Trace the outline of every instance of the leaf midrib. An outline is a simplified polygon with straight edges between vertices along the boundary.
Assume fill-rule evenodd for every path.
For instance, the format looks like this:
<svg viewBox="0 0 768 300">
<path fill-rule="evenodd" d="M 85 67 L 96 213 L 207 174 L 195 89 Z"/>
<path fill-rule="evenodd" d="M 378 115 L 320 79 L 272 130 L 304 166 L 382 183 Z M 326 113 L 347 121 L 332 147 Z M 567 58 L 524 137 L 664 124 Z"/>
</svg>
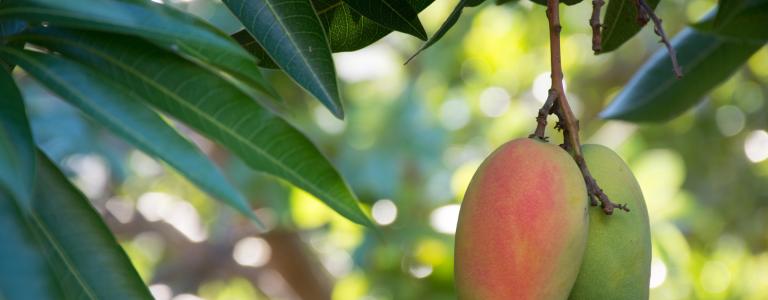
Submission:
<svg viewBox="0 0 768 300">
<path fill-rule="evenodd" d="M 620 1 L 620 6 L 618 11 L 617 16 L 611 25 L 612 26 L 606 27 L 610 29 L 606 35 L 604 39 L 605 40 L 610 40 L 610 38 L 616 30 L 616 29 L 615 25 L 619 22 L 621 18 L 620 17 L 624 9 L 625 5 L 629 0 L 612 0 L 615 1 Z"/>
<path fill-rule="evenodd" d="M 98 299 L 93 290 L 84 279 L 82 274 L 75 268 L 73 263 L 63 248 L 53 236 L 43 222 L 41 221 L 39 216 L 36 211 L 32 210 L 29 213 L 30 217 L 51 245 L 54 250 L 58 254 L 66 268 L 70 270 L 71 273 L 76 280 L 82 287 L 89 299 Z"/>
<path fill-rule="evenodd" d="M 324 95 L 337 110 L 341 108 L 333 101 L 335 100 L 317 75 L 312 65 L 308 62 L 302 50 L 294 39 L 293 35 L 288 29 L 283 22 L 272 5 L 272 0 L 263 0 L 266 6 L 270 11 L 275 20 L 278 24 L 291 43 L 294 49 L 298 49 L 299 56 L 305 67 L 311 70 L 310 75 L 319 86 Z M 317 16 L 313 16 L 320 25 L 321 34 L 325 37 L 325 33 Z M 269 51 L 266 51 L 269 56 L 276 62 L 277 62 Z M 327 43 L 327 37 L 326 40 L 326 49 L 330 49 L 330 47 Z M 242 7 L 239 9 L 241 14 L 243 10 Z M 248 0 L 239 0 L 244 2 Z"/>
<path fill-rule="evenodd" d="M 260 154 L 282 170 L 292 176 L 296 180 L 301 182 L 310 188 L 314 189 L 314 193 L 319 194 L 329 200 L 335 198 L 322 191 L 323 190 L 311 182 L 305 180 L 291 169 L 259 147 L 243 137 L 233 132 L 226 126 L 221 125 L 213 119 L 204 114 L 196 107 L 182 100 L 174 93 L 163 87 L 141 73 L 95 48 L 89 47 L 83 44 L 72 42 L 68 40 L 51 38 L 47 36 L 33 35 L 26 35 L 26 36 L 44 40 L 49 40 L 55 42 L 59 42 L 71 45 L 88 51 L 118 66 L 142 80 L 144 82 L 157 89 L 180 105 L 187 107 L 194 112 L 200 117 L 209 120 L 209 122 L 239 141 Z M 351 211 L 344 206 L 336 206 L 351 216 L 359 215 Z"/>
</svg>

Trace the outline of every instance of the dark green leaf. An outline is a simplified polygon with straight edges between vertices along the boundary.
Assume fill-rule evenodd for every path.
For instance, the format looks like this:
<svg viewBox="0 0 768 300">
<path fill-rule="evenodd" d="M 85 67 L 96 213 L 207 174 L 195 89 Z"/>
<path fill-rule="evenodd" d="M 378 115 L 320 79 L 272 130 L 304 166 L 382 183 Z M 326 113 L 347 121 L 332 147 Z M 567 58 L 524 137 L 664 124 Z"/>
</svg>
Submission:
<svg viewBox="0 0 768 300">
<path fill-rule="evenodd" d="M 636 19 L 637 15 L 637 9 L 632 0 L 608 0 L 608 3 L 603 24 L 604 27 L 601 33 L 602 48 L 601 53 L 606 53 L 615 50 L 631 38 L 641 30 L 644 25 L 639 24 Z M 646 2 L 651 8 L 655 9 L 660 0 L 647 0 Z"/>
<path fill-rule="evenodd" d="M 143 103 L 140 96 L 105 78 L 103 74 L 84 66 L 60 57 L 27 51 L 22 51 L 6 48 L 0 48 L 0 57 L 19 65 L 23 69 L 65 100 L 82 110 L 87 115 L 93 118 L 140 149 L 165 161 L 206 192 L 230 205 L 260 225 L 244 197 L 226 180 L 224 176 L 205 155 L 200 152 L 193 144 L 181 136 L 152 110 Z"/>
<path fill-rule="evenodd" d="M 34 184 L 35 168 L 35 148 L 24 105 L 23 100 L 10 73 L 0 67 L 0 90 L 2 94 L 2 100 L 0 100 L 0 190 L 6 190 L 11 196 L 20 201 L 21 206 L 25 209 L 29 209 Z"/>
<path fill-rule="evenodd" d="M 90 33 L 78 33 L 77 39 L 53 32 L 40 32 L 38 37 L 28 35 L 27 40 L 46 46 L 104 72 L 109 76 L 125 84 L 141 95 L 144 100 L 193 127 L 230 149 L 253 168 L 282 178 L 316 196 L 344 216 L 357 223 L 370 225 L 370 221 L 359 208 L 355 197 L 341 177 L 329 162 L 306 137 L 283 120 L 245 97 L 240 90 L 233 88 L 216 75 L 206 72 L 200 72 L 200 68 L 169 53 L 137 39 L 121 36 L 107 36 Z"/>
<path fill-rule="evenodd" d="M 496 0 L 495 3 L 497 5 L 503 5 L 507 3 L 516 3 L 520 1 L 516 0 Z"/>
<path fill-rule="evenodd" d="M 459 19 L 463 10 L 469 4 L 474 3 L 478 0 L 465 0 L 461 0 L 454 9 L 451 13 L 446 20 L 432 37 L 418 49 L 416 53 L 411 56 L 406 63 L 411 60 L 420 53 L 441 39 L 448 31 Z"/>
<path fill-rule="evenodd" d="M 486 1 L 484 0 L 470 0 L 466 3 L 466 7 L 474 7 L 478 6 Z"/>
<path fill-rule="evenodd" d="M 340 0 L 314 0 L 313 5 L 325 30 L 332 52 L 354 51 L 369 45 L 387 35 L 392 31 L 367 18 L 362 16 Z M 255 56 L 260 59 L 260 66 L 271 68 L 278 68 L 266 53 L 247 31 L 243 30 L 232 35 L 236 40 Z M 434 0 L 408 0 L 418 13 L 426 8 Z"/>
<path fill-rule="evenodd" d="M 54 0 L 7 0 L 0 3 L 0 19 L 22 19 L 30 21 L 45 22 L 66 27 L 88 29 L 121 33 L 144 37 L 167 49 L 174 51 L 202 65 L 215 67 L 229 73 L 252 88 L 277 99 L 277 94 L 268 82 L 261 76 L 254 58 L 245 51 L 233 40 L 211 25 L 193 16 L 151 1 L 89 0 L 68 1 Z"/>
<path fill-rule="evenodd" d="M 758 0 L 736 2 L 740 5 L 730 4 L 729 13 L 718 13 L 714 21 L 710 18 L 695 25 L 697 29 L 729 37 L 752 39 L 756 41 L 764 41 L 768 40 L 768 1 Z"/>
<path fill-rule="evenodd" d="M 152 299 L 150 292 L 144 284 L 128 258 L 100 217 L 82 193 L 74 187 L 55 165 L 43 154 L 38 151 L 37 160 L 37 173 L 34 204 L 34 209 L 29 215 L 29 222 L 35 229 L 49 258 L 49 262 L 67 299 Z"/>
<path fill-rule="evenodd" d="M 570 6 L 573 5 L 577 4 L 583 1 L 584 0 L 562 0 L 564 1 L 560 1 L 560 3 L 565 4 Z M 532 0 L 532 2 L 543 6 L 547 6 L 547 0 Z M 618 0 L 621 1 L 625 1 L 623 0 Z"/>
<path fill-rule="evenodd" d="M 34 229 L 30 227 L 26 219 L 26 214 L 17 206 L 17 202 L 12 199 L 9 195 L 0 190 L 0 237 L 2 237 L 2 247 L 0 247 L 0 299 L 61 299 L 63 296 L 48 264 L 45 256 L 36 237 Z"/>
<path fill-rule="evenodd" d="M 405 0 L 345 0 L 343 1 L 363 16 L 368 18 L 390 29 L 399 31 L 410 34 L 423 40 L 427 39 L 426 33 L 421 23 L 418 18 L 417 13 L 411 5 Z"/>
<path fill-rule="evenodd" d="M 310 0 L 295 0 L 291 1 L 273 0 L 223 0 L 227 5 L 266 51 L 275 63 L 279 66 L 294 80 L 318 99 L 336 116 L 342 120 L 344 115 L 331 52 L 323 28 L 314 11 Z"/>
<path fill-rule="evenodd" d="M 713 21 L 715 25 L 719 25 L 738 14 L 742 12 L 743 10 L 751 1 L 747 0 L 718 0 L 717 12 L 716 16 Z M 758 0 L 756 1 L 762 1 Z"/>
<path fill-rule="evenodd" d="M 605 118 L 635 121 L 664 121 L 677 116 L 696 104 L 709 91 L 727 78 L 747 61 L 750 56 L 762 47 L 763 43 L 756 43 L 740 40 L 722 38 L 715 35 L 699 32 L 689 28 L 683 31 L 671 42 L 677 53 L 685 76 L 678 80 L 673 73 L 665 50 L 658 50 L 639 70 L 624 89 L 600 115 Z"/>
</svg>

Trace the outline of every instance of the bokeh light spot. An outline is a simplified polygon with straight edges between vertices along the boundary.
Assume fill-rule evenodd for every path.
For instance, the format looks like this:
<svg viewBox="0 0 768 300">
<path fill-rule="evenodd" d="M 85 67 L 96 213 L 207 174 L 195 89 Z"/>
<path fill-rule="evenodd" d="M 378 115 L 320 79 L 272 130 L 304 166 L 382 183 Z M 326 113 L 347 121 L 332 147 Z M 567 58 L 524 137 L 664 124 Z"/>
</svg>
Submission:
<svg viewBox="0 0 768 300">
<path fill-rule="evenodd" d="M 480 96 L 480 108 L 482 112 L 486 115 L 490 117 L 498 117 L 502 115 L 509 109 L 510 105 L 510 96 L 505 89 L 498 87 L 489 87 L 482 92 Z"/>
<path fill-rule="evenodd" d="M 745 142 L 744 146 L 744 150 L 747 157 L 751 162 L 756 163 L 760 162 L 768 158 L 768 133 L 764 130 L 757 130 L 750 133 Z"/>
<path fill-rule="evenodd" d="M 656 259 L 654 259 L 651 265 L 651 273 L 650 282 L 649 286 L 651 289 L 656 288 L 662 285 L 666 279 L 667 275 L 667 268 L 663 261 Z"/>
<path fill-rule="evenodd" d="M 430 225 L 438 232 L 446 234 L 455 234 L 460 208 L 460 204 L 451 204 L 436 208 L 430 215 Z"/>
<path fill-rule="evenodd" d="M 440 108 L 440 120 L 442 125 L 449 130 L 458 130 L 466 126 L 470 120 L 470 108 L 464 99 L 455 98 L 443 102 Z"/>
<path fill-rule="evenodd" d="M 715 117 L 717 126 L 719 130 L 724 136 L 728 137 L 733 136 L 739 133 L 744 128 L 746 120 L 744 113 L 738 107 L 731 105 L 725 105 L 717 109 Z"/>
<path fill-rule="evenodd" d="M 396 220 L 397 216 L 397 208 L 393 201 L 388 199 L 382 199 L 375 202 L 372 208 L 372 215 L 375 222 L 381 225 L 388 225 L 392 223 Z"/>
<path fill-rule="evenodd" d="M 233 259 L 239 264 L 244 266 L 259 267 L 263 266 L 268 263 L 271 257 L 271 248 L 267 242 L 264 239 L 256 237 L 246 237 L 237 242 L 234 248 L 233 255 Z"/>
</svg>

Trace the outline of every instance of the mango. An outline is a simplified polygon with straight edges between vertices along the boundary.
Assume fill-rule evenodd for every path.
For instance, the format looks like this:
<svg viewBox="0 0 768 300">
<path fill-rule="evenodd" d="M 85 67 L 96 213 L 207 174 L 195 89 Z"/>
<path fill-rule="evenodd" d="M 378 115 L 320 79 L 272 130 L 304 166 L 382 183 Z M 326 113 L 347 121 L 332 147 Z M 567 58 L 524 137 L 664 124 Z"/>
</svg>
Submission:
<svg viewBox="0 0 768 300">
<path fill-rule="evenodd" d="M 472 178 L 461 205 L 455 241 L 455 282 L 459 299 L 470 300 L 515 299 L 566 299 L 576 279 L 586 246 L 588 227 L 588 200 L 584 181 L 579 169 L 568 153 L 557 146 L 533 139 L 518 139 L 506 143 L 492 153 L 481 165 Z"/>
<path fill-rule="evenodd" d="M 588 242 L 583 264 L 569 299 L 577 300 L 602 299 L 648 299 L 651 261 L 651 243 L 648 213 L 640 187 L 629 168 L 618 155 L 609 148 L 599 145 L 583 145 L 583 154 L 590 171 L 600 186 L 614 203 L 628 203 L 629 212 L 616 210 L 612 216 L 605 215 L 599 207 L 593 207 L 589 209 L 590 222 Z"/>
</svg>

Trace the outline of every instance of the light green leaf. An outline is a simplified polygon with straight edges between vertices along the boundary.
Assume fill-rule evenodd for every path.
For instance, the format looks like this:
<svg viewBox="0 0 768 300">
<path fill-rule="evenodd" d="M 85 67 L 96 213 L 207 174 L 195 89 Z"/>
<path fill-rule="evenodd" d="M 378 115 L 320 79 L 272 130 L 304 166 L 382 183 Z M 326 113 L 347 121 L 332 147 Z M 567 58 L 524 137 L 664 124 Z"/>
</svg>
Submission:
<svg viewBox="0 0 768 300">
<path fill-rule="evenodd" d="M 671 41 L 678 55 L 680 65 L 686 76 L 678 80 L 674 74 L 665 49 L 657 51 L 640 69 L 621 92 L 600 115 L 604 118 L 634 121 L 664 121 L 679 115 L 699 102 L 709 91 L 729 77 L 747 61 L 751 55 L 761 48 L 763 44 L 739 40 L 722 38 L 716 35 L 699 32 L 689 28 L 683 31 Z"/>
<path fill-rule="evenodd" d="M 11 300 L 18 299 L 62 299 L 63 295 L 53 275 L 41 246 L 36 237 L 34 230 L 27 221 L 26 215 L 17 204 L 9 195 L 0 190 L 0 237 L 2 237 L 2 247 L 0 247 L 0 299 L 7 299 Z"/>
<path fill-rule="evenodd" d="M 229 73 L 252 89 L 277 99 L 277 94 L 268 82 L 261 76 L 256 60 L 228 36 L 211 25 L 193 16 L 164 5 L 148 1 L 126 0 L 82 0 L 72 1 L 50 0 L 8 0 L 0 2 L 0 19 L 21 19 L 29 21 L 44 22 L 65 27 L 113 32 L 141 36 L 202 65 L 216 68 Z"/>
<path fill-rule="evenodd" d="M 253 168 L 282 178 L 314 195 L 345 217 L 360 224 L 371 225 L 370 221 L 360 208 L 354 195 L 333 166 L 305 136 L 283 120 L 245 97 L 240 90 L 233 88 L 220 78 L 163 50 L 137 39 L 123 36 L 108 36 L 90 33 L 63 34 L 47 30 L 25 36 L 26 40 L 49 48 L 89 65 L 131 88 L 142 96 L 145 101 L 194 128 L 230 149 Z"/>
<path fill-rule="evenodd" d="M 10 73 L 0 66 L 0 91 L 2 91 L 2 100 L 0 100 L 0 190 L 6 190 L 11 196 L 20 201 L 22 208 L 28 209 L 30 205 L 34 183 L 35 169 L 34 142 L 28 121 L 22 97 Z"/>
<path fill-rule="evenodd" d="M 410 34 L 423 40 L 427 39 L 426 33 L 421 23 L 418 18 L 417 13 L 407 0 L 344 0 L 350 7 L 362 15 L 388 28 Z"/>
<path fill-rule="evenodd" d="M 202 189 L 218 199 L 233 207 L 263 227 L 252 211 L 245 198 L 226 180 L 224 176 L 205 155 L 200 152 L 193 144 L 180 135 L 143 102 L 140 96 L 104 77 L 104 75 L 88 67 L 60 57 L 33 52 L 4 48 L 0 48 L 0 56 L 18 65 L 55 93 L 97 121 L 145 152 L 166 162 Z"/>
<path fill-rule="evenodd" d="M 67 299 L 152 299 L 150 292 L 144 284 L 128 258 L 100 217 L 82 193 L 74 187 L 55 165 L 43 153 L 38 151 L 37 160 L 37 176 L 33 209 L 29 216 L 29 222 L 36 232 L 49 260 L 50 265 Z"/>
<path fill-rule="evenodd" d="M 601 34 L 601 53 L 606 53 L 615 50 L 639 32 L 645 24 L 638 24 L 637 19 L 637 10 L 633 0 L 608 0 L 603 27 Z M 647 0 L 646 3 L 653 9 L 655 9 L 660 0 Z"/>
<path fill-rule="evenodd" d="M 224 0 L 224 2 L 243 24 L 247 30 L 266 51 L 274 62 L 289 76 L 314 96 L 336 116 L 342 120 L 344 115 L 330 48 L 321 24 L 313 9 L 310 0 L 294 0 L 290 1 L 274 0 Z"/>
</svg>

